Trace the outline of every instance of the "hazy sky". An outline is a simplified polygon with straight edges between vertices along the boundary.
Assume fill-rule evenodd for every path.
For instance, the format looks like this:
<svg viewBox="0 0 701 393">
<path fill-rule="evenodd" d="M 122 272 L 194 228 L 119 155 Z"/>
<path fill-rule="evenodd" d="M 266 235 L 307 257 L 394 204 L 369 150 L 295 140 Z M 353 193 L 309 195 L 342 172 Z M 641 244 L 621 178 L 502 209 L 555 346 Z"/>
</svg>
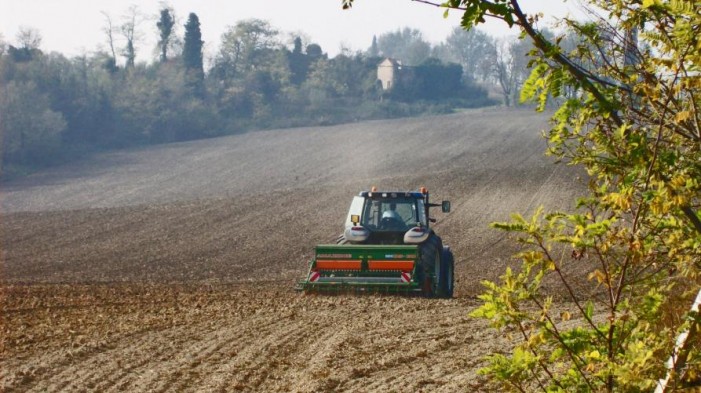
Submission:
<svg viewBox="0 0 701 393">
<path fill-rule="evenodd" d="M 422 31 L 425 39 L 433 43 L 441 42 L 459 22 L 460 13 L 453 11 L 447 20 L 443 18 L 443 9 L 407 0 L 356 0 L 353 9 L 344 11 L 339 0 L 232 0 L 226 1 L 204 0 L 170 0 L 165 3 L 174 7 L 179 26 L 178 35 L 182 35 L 184 24 L 189 13 L 194 11 L 200 19 L 205 49 L 208 54 L 213 54 L 218 47 L 221 34 L 231 25 L 242 19 L 255 18 L 267 20 L 286 37 L 286 33 L 303 32 L 314 42 L 320 44 L 323 50 L 333 57 L 343 45 L 354 51 L 366 49 L 371 44 L 373 33 L 377 35 L 403 27 L 417 28 Z M 101 10 L 110 14 L 114 23 L 118 24 L 130 5 L 137 4 L 140 11 L 150 19 L 143 22 L 140 29 L 142 38 L 140 43 L 137 61 L 150 61 L 156 57 L 153 49 L 157 40 L 156 17 L 163 1 L 142 0 L 138 1 L 106 0 L 0 0 L 0 32 L 7 43 L 14 43 L 18 29 L 23 26 L 38 29 L 43 38 L 41 48 L 45 51 L 58 51 L 70 56 L 92 52 L 105 45 L 105 36 L 101 30 L 105 24 Z M 543 9 L 543 4 L 547 3 L 547 10 L 561 16 L 573 8 L 571 2 L 563 4 L 559 1 L 525 0 Z M 510 32 L 496 21 L 482 28 L 494 35 L 505 35 Z"/>
</svg>

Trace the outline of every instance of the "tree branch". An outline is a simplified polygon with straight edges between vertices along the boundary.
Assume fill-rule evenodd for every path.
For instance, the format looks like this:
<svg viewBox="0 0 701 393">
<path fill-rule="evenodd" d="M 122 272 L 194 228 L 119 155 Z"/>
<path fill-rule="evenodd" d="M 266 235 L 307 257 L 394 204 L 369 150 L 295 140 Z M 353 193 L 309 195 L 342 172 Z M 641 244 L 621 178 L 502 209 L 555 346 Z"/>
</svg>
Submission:
<svg viewBox="0 0 701 393">
<path fill-rule="evenodd" d="M 510 0 L 514 13 L 519 21 L 519 24 L 532 39 L 536 47 L 541 50 L 543 54 L 568 69 L 573 76 L 580 82 L 585 90 L 592 94 L 597 101 L 605 108 L 609 111 L 611 117 L 618 127 L 624 124 L 622 120 L 615 109 L 615 105 L 608 100 L 594 85 L 588 75 L 561 53 L 552 51 L 552 44 L 543 37 L 528 21 L 528 19 L 521 9 L 518 0 Z"/>
</svg>

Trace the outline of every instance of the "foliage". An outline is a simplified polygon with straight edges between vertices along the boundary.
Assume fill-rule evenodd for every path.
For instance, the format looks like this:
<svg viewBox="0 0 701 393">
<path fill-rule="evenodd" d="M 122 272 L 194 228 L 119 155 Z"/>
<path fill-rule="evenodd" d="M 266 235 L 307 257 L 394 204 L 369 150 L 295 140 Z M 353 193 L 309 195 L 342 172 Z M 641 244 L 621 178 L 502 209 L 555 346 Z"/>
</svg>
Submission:
<svg viewBox="0 0 701 393">
<path fill-rule="evenodd" d="M 39 92 L 35 83 L 31 82 L 13 82 L 6 85 L 0 98 L 0 132 L 2 152 L 2 161 L 18 164 L 27 164 L 31 162 L 42 162 L 50 161 L 52 154 L 59 142 L 60 133 L 66 128 L 66 122 L 61 114 L 50 109 L 49 98 Z"/>
<path fill-rule="evenodd" d="M 683 304 L 690 305 L 698 288 L 698 262 L 701 256 L 701 224 L 699 217 L 701 167 L 700 140 L 701 49 L 696 31 L 701 27 L 701 3 L 687 2 L 633 1 L 589 2 L 590 6 L 607 10 L 608 16 L 594 22 L 562 21 L 580 42 L 569 52 L 561 44 L 563 36 L 548 39 L 537 27 L 538 16 L 523 14 L 518 1 L 494 1 L 451 0 L 445 5 L 463 10 L 462 27 L 469 28 L 493 16 L 518 27 L 535 43 L 533 70 L 521 93 L 522 99 L 535 101 L 541 111 L 548 100 L 568 94 L 552 118 L 552 129 L 546 133 L 550 155 L 587 169 L 590 193 L 578 201 L 576 213 L 537 213 L 529 221 L 516 214 L 509 223 L 497 223 L 495 227 L 516 233 L 525 250 L 518 255 L 522 262 L 520 272 L 507 270 L 500 284 L 487 283 L 482 306 L 473 314 L 490 320 L 495 328 L 514 328 L 522 340 L 509 355 L 492 355 L 484 372 L 515 390 L 578 391 L 650 391 L 666 373 L 665 360 L 671 353 L 677 332 L 694 326 L 694 313 L 685 315 Z M 699 374 L 699 349 L 692 339 L 677 358 L 675 378 L 667 388 L 692 383 Z M 553 299 L 542 284 L 549 276 L 557 277 L 570 302 L 562 308 L 553 306 Z M 588 268 L 589 296 L 574 289 L 577 280 L 566 274 L 578 264 Z M 639 31 L 643 50 L 630 42 L 634 32 Z"/>
<path fill-rule="evenodd" d="M 687 311 L 699 287 L 699 264 L 701 257 L 701 220 L 698 213 L 701 203 L 701 112 L 701 49 L 698 32 L 701 27 L 701 3 L 688 1 L 588 1 L 594 21 L 562 20 L 569 33 L 550 39 L 537 26 L 541 15 L 526 15 L 517 0 L 449 0 L 441 6 L 462 11 L 462 27 L 469 29 L 491 17 L 520 28 L 524 37 L 529 37 L 535 46 L 532 72 L 521 93 L 522 99 L 535 101 L 541 111 L 549 100 L 563 98 L 552 119 L 552 129 L 546 133 L 549 154 L 585 169 L 589 176 L 589 195 L 578 200 L 576 213 L 536 213 L 530 221 L 516 214 L 509 223 L 494 223 L 495 227 L 517 234 L 525 249 L 517 256 L 522 260 L 520 271 L 507 270 L 499 284 L 486 281 L 482 306 L 472 314 L 489 320 L 495 328 L 514 331 L 522 338 L 509 355 L 493 354 L 483 372 L 512 390 L 580 391 L 667 391 L 687 385 L 699 385 L 700 363 L 698 311 Z M 542 283 L 554 276 L 570 302 L 558 308 Z M 566 273 L 578 265 L 588 268 L 589 296 L 574 289 L 577 280 Z M 669 362 L 665 362 L 675 346 L 676 333 L 683 331 L 688 340 L 679 342 Z M 353 0 L 343 0 L 344 7 L 350 7 Z M 638 32 L 643 45 L 635 45 Z"/>
</svg>

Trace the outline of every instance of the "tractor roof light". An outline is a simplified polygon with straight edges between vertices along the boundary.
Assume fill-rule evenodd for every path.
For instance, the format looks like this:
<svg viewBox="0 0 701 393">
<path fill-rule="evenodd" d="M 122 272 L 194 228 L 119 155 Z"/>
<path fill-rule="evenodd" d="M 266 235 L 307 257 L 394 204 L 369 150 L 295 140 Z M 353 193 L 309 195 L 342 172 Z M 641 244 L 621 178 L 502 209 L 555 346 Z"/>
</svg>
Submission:
<svg viewBox="0 0 701 393">
<path fill-rule="evenodd" d="M 424 195 L 428 193 L 428 191 L 426 187 L 420 187 L 419 191 L 423 194 L 424 194 Z"/>
<path fill-rule="evenodd" d="M 373 192 L 377 192 L 377 188 L 376 186 L 372 186 L 370 191 Z"/>
</svg>

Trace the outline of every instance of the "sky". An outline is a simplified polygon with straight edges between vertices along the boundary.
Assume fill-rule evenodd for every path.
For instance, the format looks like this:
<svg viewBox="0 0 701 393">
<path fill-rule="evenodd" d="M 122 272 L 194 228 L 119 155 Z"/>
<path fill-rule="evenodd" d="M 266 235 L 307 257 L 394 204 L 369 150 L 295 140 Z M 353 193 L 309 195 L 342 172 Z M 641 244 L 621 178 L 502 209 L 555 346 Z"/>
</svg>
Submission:
<svg viewBox="0 0 701 393">
<path fill-rule="evenodd" d="M 421 30 L 425 39 L 434 44 L 443 41 L 454 27 L 459 26 L 460 12 L 452 11 L 446 19 L 443 15 L 444 9 L 408 0 L 355 0 L 352 10 L 342 10 L 341 0 L 227 0 L 169 0 L 165 2 L 174 9 L 179 27 L 178 34 L 182 35 L 188 14 L 192 11 L 198 15 L 205 44 L 205 53 L 210 56 L 215 53 L 219 45 L 221 35 L 238 21 L 253 18 L 264 19 L 282 33 L 282 39 L 301 32 L 320 45 L 323 51 L 333 57 L 344 47 L 352 51 L 365 50 L 370 46 L 373 36 L 407 27 Z M 104 11 L 111 16 L 113 23 L 118 24 L 131 5 L 136 4 L 140 12 L 148 18 L 140 26 L 141 35 L 137 61 L 151 61 L 156 58 L 155 48 L 158 34 L 155 25 L 157 16 L 164 2 L 151 0 L 0 0 L 0 33 L 5 42 L 13 44 L 18 31 L 21 27 L 37 29 L 42 37 L 41 49 L 48 52 L 57 51 L 69 56 L 88 54 L 106 47 L 105 34 L 101 31 L 105 25 Z M 571 2 L 536 0 L 524 0 L 524 9 L 535 7 L 546 8 L 550 15 L 561 16 L 574 11 L 576 6 Z M 515 35 L 517 31 L 510 31 L 498 21 L 494 21 L 481 28 L 494 36 Z"/>
</svg>

